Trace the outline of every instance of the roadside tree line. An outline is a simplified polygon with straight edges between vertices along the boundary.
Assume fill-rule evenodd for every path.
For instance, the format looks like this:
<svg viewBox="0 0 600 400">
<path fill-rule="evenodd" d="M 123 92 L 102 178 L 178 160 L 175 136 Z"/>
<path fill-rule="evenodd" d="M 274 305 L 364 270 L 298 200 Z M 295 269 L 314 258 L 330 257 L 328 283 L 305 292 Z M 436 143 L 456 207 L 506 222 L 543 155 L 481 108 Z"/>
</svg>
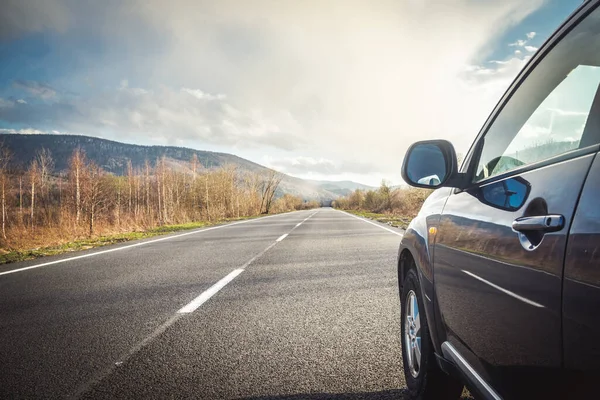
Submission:
<svg viewBox="0 0 600 400">
<path fill-rule="evenodd" d="M 373 213 L 387 214 L 404 217 L 411 219 L 417 215 L 423 203 L 432 190 L 413 188 L 391 188 L 387 182 L 383 181 L 378 189 L 370 190 L 356 190 L 347 196 L 335 200 L 333 206 L 344 210 L 365 211 Z"/>
<path fill-rule="evenodd" d="M 141 168 L 136 168 L 129 162 L 124 176 L 116 176 L 107 172 L 86 157 L 83 151 L 77 149 L 72 153 L 67 171 L 55 171 L 52 156 L 48 150 L 42 148 L 27 166 L 17 169 L 11 168 L 10 150 L 0 146 L 0 179 L 1 225 L 0 242 L 3 249 L 50 245 L 82 237 L 148 229 L 158 226 L 203 221 L 216 221 L 317 207 L 317 202 L 304 202 L 301 198 L 287 194 L 277 199 L 276 193 L 283 176 L 272 169 L 262 173 L 243 171 L 232 165 L 206 169 L 194 155 L 187 165 L 162 157 L 152 161 L 147 160 Z"/>
</svg>

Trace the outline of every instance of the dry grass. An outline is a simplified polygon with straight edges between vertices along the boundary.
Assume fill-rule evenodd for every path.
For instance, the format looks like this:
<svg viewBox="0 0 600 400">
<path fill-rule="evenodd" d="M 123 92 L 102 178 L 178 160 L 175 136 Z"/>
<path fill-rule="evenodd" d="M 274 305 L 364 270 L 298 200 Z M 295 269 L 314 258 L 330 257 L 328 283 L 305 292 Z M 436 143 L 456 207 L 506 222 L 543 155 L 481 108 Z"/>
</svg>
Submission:
<svg viewBox="0 0 600 400">
<path fill-rule="evenodd" d="M 272 170 L 261 173 L 240 171 L 234 166 L 224 166 L 220 168 L 204 168 L 192 157 L 189 170 L 170 166 L 163 156 L 152 163 L 148 160 L 142 168 L 134 168 L 129 163 L 126 176 L 109 175 L 76 148 L 71 158 L 68 169 L 53 175 L 51 154 L 43 149 L 25 169 L 9 170 L 0 162 L 0 222 L 0 263 L 71 251 L 186 229 L 196 228 L 225 221 L 315 207 L 320 204 L 305 202 L 300 197 L 288 195 L 274 198 L 282 175 Z"/>
<path fill-rule="evenodd" d="M 117 232 L 113 229 L 106 227 L 102 230 L 102 234 L 86 237 L 84 233 L 75 237 L 75 232 L 49 228 L 39 229 L 32 235 L 26 231 L 21 233 L 21 237 L 12 239 L 18 246 L 9 249 L 5 248 L 0 248 L 0 264 L 22 261 L 47 256 L 88 249 L 113 244 L 152 237 L 185 230 L 196 229 L 221 223 L 254 218 L 258 216 L 248 216 L 250 217 L 229 218 L 214 222 L 202 221 L 171 225 L 165 225 L 151 228 Z"/>
<path fill-rule="evenodd" d="M 346 210 L 355 215 L 371 219 L 397 228 L 406 229 L 412 219 L 404 216 L 400 216 L 389 213 L 388 214 L 382 213 L 375 213 L 362 210 Z"/>
<path fill-rule="evenodd" d="M 428 190 L 413 188 L 391 189 L 384 182 L 379 189 L 375 190 L 363 191 L 357 190 L 346 197 L 338 199 L 334 203 L 334 207 L 346 210 L 346 211 L 400 228 L 405 229 L 413 218 L 417 215 L 423 203 L 432 191 Z"/>
</svg>

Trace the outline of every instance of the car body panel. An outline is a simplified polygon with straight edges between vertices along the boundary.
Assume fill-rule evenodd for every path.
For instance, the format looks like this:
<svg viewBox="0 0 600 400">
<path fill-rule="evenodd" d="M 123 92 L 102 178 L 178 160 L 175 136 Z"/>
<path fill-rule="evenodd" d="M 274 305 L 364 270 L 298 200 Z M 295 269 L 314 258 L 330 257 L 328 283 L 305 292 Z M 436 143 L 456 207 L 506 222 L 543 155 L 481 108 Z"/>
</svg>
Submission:
<svg viewBox="0 0 600 400">
<path fill-rule="evenodd" d="M 433 192 L 424 203 L 417 217 L 413 219 L 403 235 L 399 248 L 398 267 L 398 273 L 400 292 L 403 285 L 403 280 L 409 267 L 405 262 L 405 255 L 410 254 L 416 265 L 422 292 L 427 296 L 423 301 L 426 309 L 426 314 L 428 325 L 432 327 L 436 324 L 434 307 L 433 274 L 433 244 L 429 239 L 433 237 L 429 233 L 430 228 L 436 228 L 439 224 L 439 219 L 445 203 L 451 192 L 450 188 L 442 188 Z M 437 353 L 441 355 L 441 342 L 432 334 L 438 330 L 431 329 L 432 335 L 432 341 Z"/>
<path fill-rule="evenodd" d="M 519 176 L 531 185 L 529 197 L 518 210 L 510 210 L 495 208 L 481 201 L 475 188 L 450 196 L 441 217 L 435 248 L 435 291 L 448 340 L 483 378 L 498 385 L 497 391 L 508 399 L 524 393 L 522 387 L 513 393 L 510 388 L 534 384 L 538 378 L 546 379 L 550 375 L 560 375 L 562 357 L 561 350 L 561 282 L 564 256 L 567 241 L 568 229 L 546 234 L 534 250 L 526 249 L 519 238 L 521 234 L 513 230 L 511 226 L 514 220 L 524 215 L 529 205 L 541 199 L 546 200 L 549 213 L 563 215 L 568 228 L 586 175 L 595 155 L 591 154 L 523 174 Z M 550 389 L 553 382 L 544 384 L 544 389 Z M 553 180 L 562 185 L 552 185 Z"/>
<path fill-rule="evenodd" d="M 600 208 L 599 204 L 600 192 L 600 157 L 596 157 L 588 175 L 570 231 L 565 262 L 563 289 L 563 320 L 564 366 L 574 377 L 576 382 L 581 380 L 588 381 L 590 376 L 600 377 L 600 319 L 599 315 L 600 309 Z"/>
</svg>

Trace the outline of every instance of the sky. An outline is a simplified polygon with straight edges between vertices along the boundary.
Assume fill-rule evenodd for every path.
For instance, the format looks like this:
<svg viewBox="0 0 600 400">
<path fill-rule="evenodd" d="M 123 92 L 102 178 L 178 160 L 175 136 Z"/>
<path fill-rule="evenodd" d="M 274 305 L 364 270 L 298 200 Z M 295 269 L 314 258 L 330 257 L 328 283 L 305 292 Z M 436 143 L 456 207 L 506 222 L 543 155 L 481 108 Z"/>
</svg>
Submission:
<svg viewBox="0 0 600 400">
<path fill-rule="evenodd" d="M 406 149 L 416 140 L 440 138 L 451 140 L 459 153 L 465 154 L 488 115 L 520 69 L 563 20 L 583 2 L 576 0 L 322 0 L 318 1 L 242 0 L 107 0 L 102 2 L 70 0 L 4 0 L 0 21 L 0 133 L 81 134 L 143 145 L 171 145 L 231 153 L 300 178 L 356 181 L 377 186 L 383 178 L 393 184 L 401 183 L 400 168 Z"/>
</svg>

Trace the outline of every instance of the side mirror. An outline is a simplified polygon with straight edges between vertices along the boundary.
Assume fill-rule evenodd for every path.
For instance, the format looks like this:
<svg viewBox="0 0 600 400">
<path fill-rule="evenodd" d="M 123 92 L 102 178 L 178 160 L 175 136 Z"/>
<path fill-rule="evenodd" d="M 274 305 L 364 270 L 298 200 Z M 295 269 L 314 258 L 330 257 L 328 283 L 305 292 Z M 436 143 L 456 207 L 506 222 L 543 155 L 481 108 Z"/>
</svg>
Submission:
<svg viewBox="0 0 600 400">
<path fill-rule="evenodd" d="M 517 211 L 524 205 L 529 195 L 531 188 L 530 183 L 521 177 L 515 177 L 492 183 L 477 189 L 479 193 L 478 198 L 482 202 L 493 207 L 508 211 Z"/>
<path fill-rule="evenodd" d="M 462 177 L 457 171 L 457 158 L 454 148 L 451 143 L 445 140 L 433 140 L 431 141 L 422 141 L 414 143 L 408 150 L 403 162 L 402 169 L 402 177 L 409 185 L 417 187 L 435 189 L 441 187 L 460 187 L 462 184 Z"/>
</svg>

